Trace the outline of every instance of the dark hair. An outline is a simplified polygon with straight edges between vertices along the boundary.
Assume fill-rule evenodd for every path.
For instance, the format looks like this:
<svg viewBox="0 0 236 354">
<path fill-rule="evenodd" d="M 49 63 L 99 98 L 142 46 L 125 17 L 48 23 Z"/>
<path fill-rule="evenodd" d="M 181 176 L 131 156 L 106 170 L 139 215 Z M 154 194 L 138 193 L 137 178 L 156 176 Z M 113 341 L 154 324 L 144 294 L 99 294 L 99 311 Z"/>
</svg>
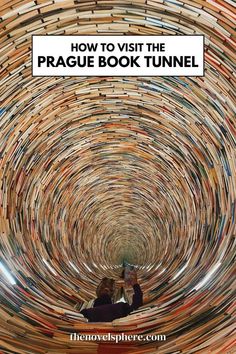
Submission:
<svg viewBox="0 0 236 354">
<path fill-rule="evenodd" d="M 104 295 L 108 295 L 108 296 L 112 297 L 114 293 L 114 288 L 115 280 L 111 278 L 104 277 L 99 284 L 96 290 L 96 293 L 97 297 L 100 297 Z"/>
</svg>

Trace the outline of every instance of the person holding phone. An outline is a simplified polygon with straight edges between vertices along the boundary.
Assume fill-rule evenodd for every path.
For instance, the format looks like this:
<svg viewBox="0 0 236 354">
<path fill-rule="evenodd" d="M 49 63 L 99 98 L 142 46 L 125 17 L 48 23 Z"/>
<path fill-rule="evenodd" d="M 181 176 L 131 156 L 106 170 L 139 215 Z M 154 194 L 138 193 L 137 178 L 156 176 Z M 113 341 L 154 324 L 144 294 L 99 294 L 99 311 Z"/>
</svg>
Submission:
<svg viewBox="0 0 236 354">
<path fill-rule="evenodd" d="M 130 276 L 129 283 L 133 288 L 134 292 L 131 306 L 127 303 L 121 302 L 116 303 L 112 303 L 112 299 L 115 291 L 115 280 L 110 278 L 103 278 L 98 286 L 96 291 L 97 297 L 92 308 L 84 309 L 81 312 L 82 315 L 88 319 L 89 322 L 110 322 L 115 319 L 127 316 L 131 312 L 137 309 L 143 305 L 143 294 L 137 279 L 137 272 L 134 270 L 132 270 L 132 275 Z"/>
</svg>

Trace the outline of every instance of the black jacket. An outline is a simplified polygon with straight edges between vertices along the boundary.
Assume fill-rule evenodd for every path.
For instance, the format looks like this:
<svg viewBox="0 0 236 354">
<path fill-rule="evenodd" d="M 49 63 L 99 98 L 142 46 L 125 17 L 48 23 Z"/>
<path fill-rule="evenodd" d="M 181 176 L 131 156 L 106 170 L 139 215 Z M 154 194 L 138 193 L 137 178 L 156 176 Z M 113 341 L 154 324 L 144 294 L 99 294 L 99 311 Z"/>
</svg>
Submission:
<svg viewBox="0 0 236 354">
<path fill-rule="evenodd" d="M 112 304 L 109 296 L 104 296 L 96 299 L 94 305 L 95 307 L 87 309 L 82 310 L 81 313 L 91 322 L 110 322 L 117 318 L 124 317 L 134 310 L 143 305 L 143 293 L 138 283 L 133 286 L 134 291 L 133 300 L 131 305 L 127 304 L 129 303 L 120 302 Z"/>
</svg>

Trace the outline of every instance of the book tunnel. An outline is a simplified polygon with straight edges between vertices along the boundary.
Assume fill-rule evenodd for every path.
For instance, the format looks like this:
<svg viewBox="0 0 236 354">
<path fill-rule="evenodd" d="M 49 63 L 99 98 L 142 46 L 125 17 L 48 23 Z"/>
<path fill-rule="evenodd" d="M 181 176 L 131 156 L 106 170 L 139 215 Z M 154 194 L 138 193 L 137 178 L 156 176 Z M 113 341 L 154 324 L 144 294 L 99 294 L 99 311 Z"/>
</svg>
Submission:
<svg viewBox="0 0 236 354">
<path fill-rule="evenodd" d="M 190 353 L 235 353 L 235 223 L 236 189 L 235 58 L 235 9 L 233 1 L 144 0 L 124 1 L 55 1 L 1 0 L 0 5 L 0 58 L 1 62 L 0 115 L 0 353 L 34 354 L 121 353 L 154 353 L 167 354 Z M 138 69 L 136 77 L 123 76 L 69 77 L 33 77 L 31 70 L 31 34 L 68 35 L 117 35 L 204 35 L 204 49 L 205 71 L 203 77 L 144 77 Z M 138 282 L 143 292 L 143 306 L 129 315 L 110 322 L 89 323 L 79 310 L 88 306 L 96 296 L 96 288 L 103 277 L 113 278 L 119 282 L 124 260 L 137 268 Z M 96 340 L 76 341 L 70 340 L 70 333 L 84 334 L 157 334 L 166 336 L 166 340 L 128 341 L 118 343 Z M 132 288 L 126 290 L 127 302 L 132 298 Z"/>
</svg>

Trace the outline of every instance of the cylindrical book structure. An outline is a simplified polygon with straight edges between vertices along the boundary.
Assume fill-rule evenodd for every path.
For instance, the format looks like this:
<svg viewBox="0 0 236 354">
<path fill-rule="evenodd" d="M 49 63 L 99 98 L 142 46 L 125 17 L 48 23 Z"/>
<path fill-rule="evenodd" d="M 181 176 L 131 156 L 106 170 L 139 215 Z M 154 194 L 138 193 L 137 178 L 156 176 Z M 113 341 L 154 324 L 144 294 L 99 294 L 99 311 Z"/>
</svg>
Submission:
<svg viewBox="0 0 236 354">
<path fill-rule="evenodd" d="M 235 7 L 233 1 L 146 0 L 120 1 L 54 1 L 2 0 L 0 4 L 0 63 L 1 67 L 0 108 L 0 353 L 50 354 L 111 352 L 130 353 L 235 353 L 235 235 L 236 169 L 235 78 Z M 33 77 L 31 70 L 31 39 L 32 35 L 102 35 L 106 36 L 123 35 L 176 35 L 203 34 L 205 38 L 205 71 L 203 77 L 142 77 L 139 71 L 135 77 Z M 103 277 L 113 278 L 119 282 L 124 259 L 138 270 L 138 280 L 144 294 L 144 306 L 128 316 L 109 323 L 88 323 L 78 310 L 92 306 L 98 284 Z M 69 337 L 74 332 L 82 334 L 116 334 L 163 335 L 159 339 L 113 343 L 99 340 L 75 341 Z M 127 296 L 132 296 L 132 288 L 127 291 Z"/>
</svg>

